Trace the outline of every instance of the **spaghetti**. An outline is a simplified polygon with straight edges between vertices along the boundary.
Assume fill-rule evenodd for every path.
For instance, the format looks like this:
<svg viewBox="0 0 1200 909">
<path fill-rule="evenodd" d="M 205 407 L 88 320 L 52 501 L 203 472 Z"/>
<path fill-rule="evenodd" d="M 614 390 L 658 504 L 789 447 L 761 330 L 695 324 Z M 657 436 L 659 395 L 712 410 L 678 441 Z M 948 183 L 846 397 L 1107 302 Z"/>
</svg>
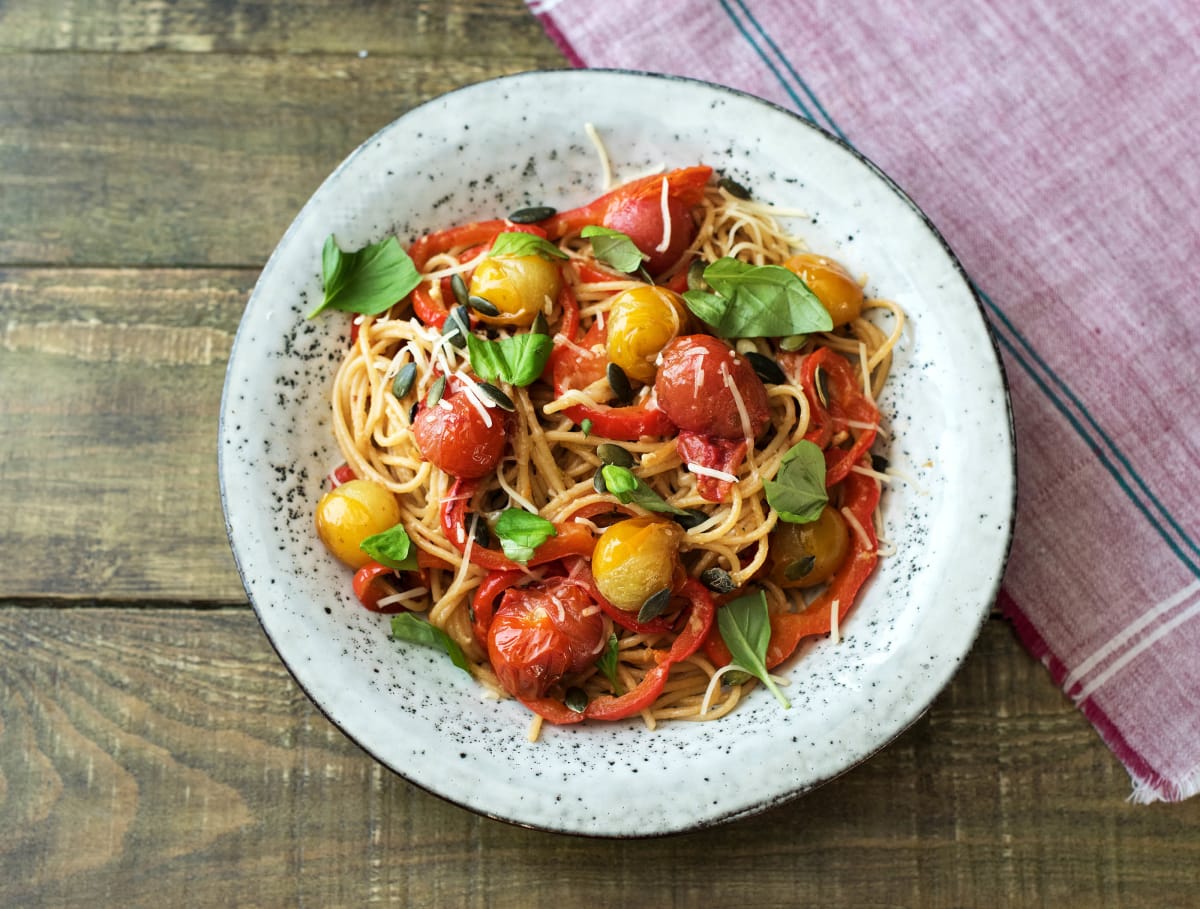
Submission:
<svg viewBox="0 0 1200 909">
<path fill-rule="evenodd" d="M 731 711 L 755 681 L 717 616 L 752 591 L 764 605 L 759 656 L 767 670 L 786 660 L 804 637 L 838 632 L 878 557 L 876 526 L 881 477 L 869 454 L 880 425 L 876 407 L 903 324 L 903 312 L 891 302 L 864 298 L 861 283 L 778 227 L 775 211 L 701 166 L 634 180 L 569 213 L 538 209 L 501 220 L 463 225 L 420 237 L 408 252 L 422 282 L 405 299 L 376 316 L 359 316 L 332 389 L 333 432 L 346 462 L 318 509 L 318 530 L 333 552 L 356 567 L 355 591 L 375 611 L 419 613 L 459 648 L 472 675 L 496 694 L 517 696 L 541 719 L 556 723 L 641 716 L 650 727 L 667 719 L 715 719 Z M 368 559 L 354 543 L 384 527 L 397 527 L 413 549 L 400 569 Z M 814 491 L 795 479 L 807 470 L 822 472 Z M 751 285 L 764 311 L 754 313 L 742 289 Z M 780 308 L 794 311 L 779 334 Z M 886 332 L 872 318 L 877 312 L 889 316 Z M 815 329 L 793 331 L 807 317 Z"/>
</svg>

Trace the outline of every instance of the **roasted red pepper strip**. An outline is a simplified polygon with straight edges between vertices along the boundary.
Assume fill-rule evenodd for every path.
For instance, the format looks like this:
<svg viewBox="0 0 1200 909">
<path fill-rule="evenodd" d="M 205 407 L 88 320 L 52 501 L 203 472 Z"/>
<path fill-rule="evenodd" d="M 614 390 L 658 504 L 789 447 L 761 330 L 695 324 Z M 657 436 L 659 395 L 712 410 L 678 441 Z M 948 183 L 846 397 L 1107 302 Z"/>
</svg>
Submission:
<svg viewBox="0 0 1200 909">
<path fill-rule="evenodd" d="M 716 438 L 698 433 L 681 430 L 677 438 L 677 452 L 686 465 L 695 464 L 702 467 L 720 471 L 735 476 L 747 453 L 747 444 L 744 439 L 734 440 Z M 733 485 L 731 481 L 696 473 L 697 490 L 701 497 L 710 502 L 720 502 L 724 500 Z"/>
<path fill-rule="evenodd" d="M 802 358 L 786 354 L 780 357 L 780 364 L 803 389 L 811 409 L 810 427 L 805 437 L 825 450 L 827 487 L 831 487 L 846 477 L 853 465 L 859 462 L 875 440 L 879 418 L 879 410 L 864 394 L 858 377 L 848 361 L 830 348 L 823 347 Z M 834 435 L 847 430 L 855 440 L 849 449 L 828 446 Z M 829 407 L 823 404 L 818 393 L 816 372 L 819 367 L 824 375 Z"/>
<path fill-rule="evenodd" d="M 803 637 L 829 633 L 832 627 L 831 614 L 836 603 L 839 626 L 853 605 L 860 589 L 872 572 L 878 559 L 876 535 L 874 531 L 873 514 L 880 497 L 880 485 L 874 478 L 851 471 L 844 480 L 844 505 L 861 525 L 870 543 L 868 548 L 856 532 L 851 532 L 851 551 L 827 587 L 802 612 L 777 614 L 771 617 L 771 633 L 766 662 L 769 669 L 790 657 Z"/>
<path fill-rule="evenodd" d="M 394 570 L 375 561 L 369 561 L 357 570 L 353 577 L 352 585 L 355 594 L 363 606 L 370 611 L 388 614 L 406 611 L 406 607 L 400 603 L 382 607 L 377 604 L 379 600 L 399 592 L 391 582 L 395 577 Z"/>
<path fill-rule="evenodd" d="M 488 630 L 495 613 L 497 600 L 505 590 L 527 579 L 527 575 L 520 571 L 492 571 L 477 590 L 472 602 L 472 627 L 477 641 L 486 651 Z"/>
<path fill-rule="evenodd" d="M 602 225 L 607 213 L 627 203 L 630 198 L 645 196 L 660 197 L 662 181 L 665 177 L 668 183 L 668 195 L 689 207 L 697 206 L 703 198 L 705 187 L 712 173 L 712 168 L 705 166 L 692 166 L 671 171 L 665 174 L 654 174 L 627 183 L 581 207 L 556 214 L 543 223 L 549 239 L 555 240 L 580 232 L 586 225 Z"/>
<path fill-rule="evenodd" d="M 585 526 L 573 521 L 555 524 L 557 535 L 548 539 L 539 547 L 528 563 L 530 567 L 543 564 L 570 556 L 590 556 L 595 544 L 592 532 Z M 443 534 L 460 552 L 465 552 L 469 531 L 466 525 L 467 506 L 478 485 L 476 480 L 458 479 L 441 505 L 440 517 Z M 499 552 L 475 544 L 471 549 L 470 562 L 490 571 L 519 571 L 522 567 Z"/>
<path fill-rule="evenodd" d="M 639 622 L 635 615 L 620 609 L 607 600 L 600 591 L 585 560 L 578 560 L 570 569 L 570 578 L 582 586 L 605 614 L 611 618 L 613 622 L 630 631 L 641 634 L 650 634 L 670 631 L 674 624 L 673 620 L 662 616 L 648 622 Z"/>
<path fill-rule="evenodd" d="M 562 725 L 576 723 L 584 719 L 613 721 L 630 717 L 650 707 L 662 692 L 672 666 L 690 656 L 700 648 L 712 626 L 715 613 L 715 605 L 707 590 L 697 581 L 689 578 L 680 592 L 689 599 L 684 627 L 667 652 L 634 689 L 619 697 L 601 696 L 590 702 L 581 714 L 572 711 L 561 702 L 548 698 L 522 702 L 549 722 Z"/>
</svg>

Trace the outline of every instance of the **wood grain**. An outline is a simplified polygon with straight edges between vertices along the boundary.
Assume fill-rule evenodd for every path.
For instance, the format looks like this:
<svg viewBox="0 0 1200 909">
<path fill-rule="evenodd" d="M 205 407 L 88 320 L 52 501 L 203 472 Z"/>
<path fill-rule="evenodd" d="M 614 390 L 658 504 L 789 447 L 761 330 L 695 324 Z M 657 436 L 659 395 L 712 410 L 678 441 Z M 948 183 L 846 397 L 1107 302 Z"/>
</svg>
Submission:
<svg viewBox="0 0 1200 909">
<path fill-rule="evenodd" d="M 0 815 L 20 821 L 0 826 L 0 906 L 87 905 L 118 893 L 124 906 L 355 905 L 386 899 L 408 906 L 734 905 L 793 906 L 799 893 L 814 905 L 1164 906 L 1187 904 L 1200 858 L 1200 803 L 1144 808 L 1127 805 L 1128 779 L 1083 718 L 1050 689 L 1003 622 L 991 622 L 958 676 L 927 716 L 876 757 L 806 798 L 731 826 L 656 841 L 593 841 L 513 828 L 441 802 L 383 769 L 333 728 L 297 690 L 246 610 L 190 611 L 68 610 L 0 608 Z M 680 768 L 681 798 L 695 769 Z"/>
</svg>

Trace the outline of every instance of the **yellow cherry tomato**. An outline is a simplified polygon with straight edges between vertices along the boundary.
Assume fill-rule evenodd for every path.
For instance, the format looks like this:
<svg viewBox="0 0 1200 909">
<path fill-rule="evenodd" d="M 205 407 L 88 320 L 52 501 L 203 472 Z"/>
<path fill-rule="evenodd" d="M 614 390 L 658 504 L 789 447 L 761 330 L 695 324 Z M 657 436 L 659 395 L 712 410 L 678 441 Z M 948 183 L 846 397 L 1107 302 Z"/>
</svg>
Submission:
<svg viewBox="0 0 1200 909">
<path fill-rule="evenodd" d="M 817 520 L 806 524 L 800 524 L 780 521 L 771 533 L 769 539 L 769 550 L 771 561 L 771 579 L 780 586 L 786 588 L 808 588 L 824 583 L 841 567 L 849 551 L 849 532 L 844 518 L 836 509 L 826 504 Z"/>
<path fill-rule="evenodd" d="M 498 315 L 478 315 L 481 320 L 493 325 L 527 327 L 532 324 L 538 313 L 548 309 L 547 299 L 551 304 L 558 299 L 562 280 L 558 265 L 538 255 L 500 256 L 486 258 L 475 269 L 469 287 L 469 294 L 486 299 L 500 311 Z"/>
<path fill-rule="evenodd" d="M 600 592 L 615 606 L 623 610 L 636 613 L 653 594 L 672 586 L 679 566 L 678 550 L 683 531 L 675 523 L 659 518 L 647 516 L 625 519 L 607 528 L 597 541 L 592 555 L 592 572 Z"/>
<path fill-rule="evenodd" d="M 382 485 L 368 480 L 356 479 L 345 483 L 326 493 L 318 503 L 316 510 L 316 528 L 319 537 L 332 554 L 344 563 L 356 569 L 370 561 L 370 557 L 360 549 L 361 542 L 368 537 L 390 529 L 400 522 L 401 512 L 394 495 Z"/>
<path fill-rule="evenodd" d="M 861 286 L 841 264 L 826 257 L 810 253 L 802 253 L 785 260 L 784 267 L 799 276 L 829 312 L 835 328 L 849 323 L 860 316 L 863 303 L 863 291 Z"/>
<path fill-rule="evenodd" d="M 688 309 L 681 296 L 664 287 L 644 285 L 620 293 L 612 302 L 608 317 L 607 350 L 609 360 L 619 366 L 629 377 L 645 383 L 653 382 L 657 369 L 655 361 L 658 355 L 669 342 L 683 332 L 687 322 Z"/>
</svg>

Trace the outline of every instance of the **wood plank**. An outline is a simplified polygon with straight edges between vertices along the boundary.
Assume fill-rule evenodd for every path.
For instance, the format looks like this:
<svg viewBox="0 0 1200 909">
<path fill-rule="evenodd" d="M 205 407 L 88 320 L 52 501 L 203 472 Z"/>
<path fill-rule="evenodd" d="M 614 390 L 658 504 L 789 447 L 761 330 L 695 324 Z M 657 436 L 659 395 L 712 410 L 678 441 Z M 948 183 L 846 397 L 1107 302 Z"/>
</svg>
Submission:
<svg viewBox="0 0 1200 909">
<path fill-rule="evenodd" d="M 226 540 L 216 478 L 216 427 L 225 366 L 236 326 L 257 273 L 253 271 L 66 270 L 0 269 L 0 463 L 0 483 L 6 492 L 3 540 L 6 565 L 0 576 L 0 596 L 195 601 L 244 604 L 245 599 Z"/>
<path fill-rule="evenodd" d="M 537 903 L 564 907 L 606 905 L 724 905 L 793 906 L 799 893 L 814 905 L 1016 905 L 1159 906 L 1189 904 L 1200 859 L 1200 802 L 1142 807 L 1127 804 L 1128 778 L 1080 714 L 1067 704 L 1001 621 L 991 621 L 959 674 L 928 715 L 882 753 L 813 794 L 754 819 L 704 832 L 650 841 L 589 841 L 512 828 L 444 803 L 387 772 L 342 737 L 297 690 L 246 610 L 172 611 L 0 609 L 0 816 L 0 905 L 356 905 L 385 898 L 402 905 L 526 906 L 537 881 Z"/>
<path fill-rule="evenodd" d="M 146 3 L 142 0 L 9 0 L 0 7 L 0 50 L 143 52 L 147 51 L 208 52 L 367 53 L 427 57 L 489 56 L 537 47 L 549 66 L 559 65 L 562 57 L 551 46 L 535 19 L 520 0 L 456 0 L 434 3 L 376 1 L 349 3 L 332 0 L 300 0 L 283 4 L 254 0 L 228 0 L 219 4 L 197 0 Z"/>
<path fill-rule="evenodd" d="M 0 207 L 0 264 L 261 266 L 307 198 L 342 159 L 371 134 L 415 105 L 453 88 L 501 75 L 555 64 L 546 43 L 526 49 L 517 46 L 499 56 L 457 56 L 398 62 L 384 57 L 275 55 L 45 54 L 0 54 L 0 173 L 4 174 L 3 203 Z"/>
</svg>

